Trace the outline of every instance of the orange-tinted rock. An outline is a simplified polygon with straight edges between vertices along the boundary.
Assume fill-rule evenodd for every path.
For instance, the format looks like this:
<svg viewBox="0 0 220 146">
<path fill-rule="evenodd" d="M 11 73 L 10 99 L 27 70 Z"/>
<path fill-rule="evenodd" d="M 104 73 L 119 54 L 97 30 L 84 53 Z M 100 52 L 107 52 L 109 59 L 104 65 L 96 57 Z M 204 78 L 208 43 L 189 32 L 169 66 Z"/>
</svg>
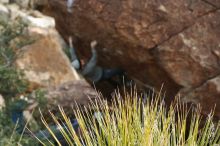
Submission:
<svg viewBox="0 0 220 146">
<path fill-rule="evenodd" d="M 45 87 L 56 86 L 66 82 L 71 81 L 78 80 L 79 78 L 78 74 L 76 72 L 71 66 L 70 62 L 67 57 L 63 51 L 63 47 L 60 39 L 58 34 L 57 33 L 54 29 L 48 29 L 32 28 L 28 31 L 30 31 L 30 36 L 36 39 L 33 43 L 22 48 L 21 49 L 15 63 L 18 69 L 24 70 L 25 78 L 29 81 L 31 90 L 40 86 L 41 87 Z"/>
<path fill-rule="evenodd" d="M 55 27 L 55 20 L 51 17 L 46 16 L 41 13 L 37 11 L 27 10 L 21 9 L 17 4 L 13 3 L 2 7 L 2 16 L 8 17 L 11 22 L 16 21 L 15 24 L 19 23 L 23 24 L 24 23 L 27 25 L 22 32 L 21 34 L 22 35 L 13 34 L 17 36 L 9 42 L 10 47 L 15 53 L 15 60 L 13 60 L 14 65 L 17 69 L 22 70 L 24 74 L 24 78 L 28 81 L 29 88 L 25 93 L 21 93 L 20 96 L 21 99 L 27 99 L 30 105 L 26 110 L 24 115 L 28 120 L 30 119 L 26 117 L 30 117 L 33 109 L 38 105 L 36 97 L 39 94 L 34 94 L 36 89 L 42 88 L 47 91 L 48 91 L 46 95 L 48 103 L 47 104 L 50 108 L 57 109 L 57 105 L 70 108 L 72 104 L 76 102 L 80 105 L 87 105 L 89 101 L 89 95 L 93 100 L 96 96 L 96 91 L 82 78 L 78 74 L 71 65 L 70 61 L 64 51 L 67 47 L 67 46 L 63 39 L 54 27 Z M 40 8 L 44 4 L 45 0 L 27 0 L 23 1 L 19 0 L 16 0 L 16 3 L 20 3 L 22 7 L 33 7 Z M 0 110 L 4 104 L 4 98 L 0 95 Z M 19 28 L 18 34 L 20 34 L 20 26 L 14 25 Z M 34 93 L 30 95 L 29 97 L 29 93 Z M 7 9 L 8 13 L 5 13 Z M 19 20 L 17 23 L 17 19 Z"/>
<path fill-rule="evenodd" d="M 113 67 L 118 66 L 124 69 L 133 78 L 155 87 L 159 89 L 163 83 L 166 91 L 167 95 L 171 97 L 175 95 L 180 89 L 189 92 L 197 89 L 201 86 L 204 90 L 207 88 L 207 93 L 211 93 L 212 98 L 209 96 L 205 97 L 200 91 L 195 98 L 203 97 L 203 101 L 210 100 L 208 107 L 203 108 L 205 114 L 207 109 L 214 106 L 214 103 L 220 105 L 218 98 L 220 97 L 218 92 L 209 88 L 202 85 L 220 73 L 220 47 L 219 43 L 220 33 L 219 29 L 220 23 L 220 13 L 219 11 L 220 1 L 216 0 L 209 0 L 205 1 L 201 0 L 194 1 L 190 0 L 128 0 L 125 1 L 121 0 L 102 1 L 104 0 L 75 0 L 72 13 L 68 13 L 65 0 L 56 1 L 49 0 L 47 6 L 45 6 L 44 13 L 54 17 L 56 21 L 58 30 L 66 39 L 71 35 L 74 37 L 75 45 L 80 55 L 85 58 L 89 58 L 90 54 L 90 50 L 88 45 L 90 41 L 95 39 L 100 43 L 97 49 L 99 57 L 99 64 L 105 67 Z M 217 110 L 217 116 L 220 112 Z M 189 101 L 193 98 L 189 98 Z"/>
</svg>

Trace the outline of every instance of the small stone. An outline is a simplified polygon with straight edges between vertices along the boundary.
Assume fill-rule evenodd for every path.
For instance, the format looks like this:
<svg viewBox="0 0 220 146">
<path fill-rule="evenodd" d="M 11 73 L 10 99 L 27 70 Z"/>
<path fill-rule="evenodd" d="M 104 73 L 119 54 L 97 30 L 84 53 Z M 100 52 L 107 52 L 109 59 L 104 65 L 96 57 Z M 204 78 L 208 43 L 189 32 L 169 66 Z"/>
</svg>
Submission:
<svg viewBox="0 0 220 146">
<path fill-rule="evenodd" d="M 5 5 L 0 4 L 0 21 L 3 22 L 7 22 L 9 20 L 9 16 L 10 14 L 8 9 L 6 8 L 8 7 L 3 6 Z"/>
<path fill-rule="evenodd" d="M 2 95 L 0 93 L 0 111 L 4 106 L 5 108 L 5 101 Z"/>
</svg>

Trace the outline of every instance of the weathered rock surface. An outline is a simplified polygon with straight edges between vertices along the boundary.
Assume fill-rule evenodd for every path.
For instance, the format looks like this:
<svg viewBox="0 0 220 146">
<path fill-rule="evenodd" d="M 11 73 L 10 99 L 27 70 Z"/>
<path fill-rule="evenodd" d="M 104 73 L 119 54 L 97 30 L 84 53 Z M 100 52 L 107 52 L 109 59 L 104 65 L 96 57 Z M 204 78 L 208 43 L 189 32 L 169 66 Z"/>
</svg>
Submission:
<svg viewBox="0 0 220 146">
<path fill-rule="evenodd" d="M 220 24 L 220 1 L 204 0 L 164 0 L 126 0 L 128 1 L 118 0 L 107 1 L 99 0 L 76 0 L 72 9 L 72 13 L 67 12 L 66 1 L 60 1 L 48 0 L 48 5 L 45 6 L 44 13 L 54 17 L 57 23 L 57 28 L 62 35 L 66 38 L 70 35 L 74 36 L 75 40 L 75 45 L 82 57 L 89 58 L 90 51 L 87 44 L 94 39 L 98 40 L 99 44 L 98 52 L 99 56 L 99 64 L 105 67 L 119 66 L 125 69 L 129 75 L 145 83 L 155 87 L 160 88 L 163 83 L 168 96 L 173 97 L 179 90 L 184 91 L 182 95 L 188 101 L 193 101 L 200 102 L 204 105 L 203 112 L 208 113 L 210 108 L 214 107 L 214 104 L 220 107 L 220 94 L 219 90 L 215 90 L 215 86 L 218 87 L 220 83 L 216 82 L 214 86 L 212 82 L 220 73 L 220 46 L 219 42 L 220 34 L 219 28 Z M 217 108 L 216 115 L 220 116 L 220 112 Z M 207 94 L 203 94 L 205 90 Z M 206 101 L 210 104 L 205 104 Z"/>
<path fill-rule="evenodd" d="M 36 88 L 43 87 L 56 86 L 66 82 L 71 81 L 78 80 L 79 77 L 75 70 L 71 66 L 69 60 L 65 54 L 63 50 L 66 46 L 64 41 L 55 28 L 55 21 L 52 17 L 46 16 L 41 13 L 37 11 L 30 10 L 28 11 L 20 8 L 14 3 L 12 4 L 4 5 L 0 4 L 0 15 L 1 21 L 16 21 L 17 18 L 20 18 L 22 23 L 28 24 L 28 26 L 21 36 L 17 38 L 10 42 L 12 48 L 19 51 L 16 59 L 15 64 L 19 69 L 24 70 L 25 78 L 31 83 L 29 90 L 31 91 Z M 24 48 L 18 48 L 17 42 L 24 42 Z M 36 0 L 33 2 L 38 2 L 41 0 Z"/>
<path fill-rule="evenodd" d="M 219 118 L 220 116 L 220 105 L 219 107 L 220 99 L 220 76 L 218 76 L 205 82 L 200 86 L 199 87 L 194 89 L 186 94 L 185 98 L 183 98 L 183 101 L 196 103 L 200 103 L 203 110 L 203 113 L 207 115 L 209 114 L 212 109 L 213 111 L 213 106 L 215 106 L 215 110 L 216 114 L 215 116 Z"/>
<path fill-rule="evenodd" d="M 15 63 L 18 68 L 24 71 L 25 76 L 27 80 L 31 83 L 32 83 L 30 89 L 35 88 L 41 86 L 41 87 L 45 87 L 56 86 L 66 82 L 71 81 L 78 80 L 79 78 L 78 74 L 76 72 L 71 66 L 70 62 L 67 57 L 63 51 L 62 41 L 58 33 L 53 29 L 45 29 L 30 27 L 28 31 L 33 40 L 34 36 L 36 38 L 33 43 L 22 48 L 17 59 Z"/>
<path fill-rule="evenodd" d="M 33 10 L 29 10 L 29 11 L 24 9 L 20 9 L 18 5 L 16 4 L 11 4 L 7 6 L 8 11 L 10 11 L 10 17 L 11 19 L 15 19 L 19 17 L 22 18 L 23 21 L 30 26 L 32 26 L 44 28 L 54 28 L 55 26 L 55 22 L 54 18 L 47 16 L 44 15 L 38 11 Z"/>
<path fill-rule="evenodd" d="M 42 88 L 47 91 L 48 106 L 57 108 L 57 105 L 60 105 L 64 107 L 69 107 L 77 102 L 80 105 L 86 105 L 89 101 L 89 97 L 93 100 L 97 95 L 94 89 L 81 77 L 78 74 L 72 66 L 63 49 L 66 49 L 67 46 L 62 38 L 55 28 L 55 22 L 54 18 L 44 15 L 38 11 L 23 9 L 32 4 L 35 6 L 43 5 L 45 1 L 43 0 L 23 0 L 25 1 L 16 0 L 14 1 L 9 1 L 13 4 L 8 3 L 7 5 L 0 4 L 0 19 L 6 21 L 15 21 L 19 23 L 24 23 L 27 25 L 21 35 L 17 36 L 16 38 L 9 42 L 10 46 L 16 53 L 16 57 L 13 61 L 14 64 L 18 69 L 23 71 L 24 77 L 28 82 L 29 87 L 27 92 L 32 94 L 35 89 Z M 38 104 L 35 100 L 27 99 L 31 104 L 26 110 L 26 116 L 30 117 L 31 110 L 33 110 Z M 4 103 L 3 99 L 0 95 L 0 109 Z M 21 96 L 26 95 L 26 93 L 22 93 Z M 21 2 L 19 7 L 16 3 L 18 3 Z"/>
<path fill-rule="evenodd" d="M 82 79 L 81 80 L 77 80 L 66 82 L 57 86 L 53 86 L 46 88 L 41 89 L 44 93 L 45 100 L 47 104 L 46 106 L 47 108 L 46 109 L 54 110 L 58 111 L 58 106 L 60 106 L 69 110 L 71 108 L 77 108 L 77 106 L 81 106 L 88 107 L 91 105 L 91 102 L 95 102 L 95 101 L 99 95 L 90 85 L 86 80 Z M 31 113 L 32 110 L 36 108 L 36 107 L 40 104 L 36 102 L 36 91 L 33 91 L 31 95 L 31 100 L 29 100 L 29 104 L 30 103 L 26 110 L 27 112 Z"/>
<path fill-rule="evenodd" d="M 16 3 L 20 7 L 24 9 L 31 9 L 29 8 L 34 9 L 46 4 L 47 2 L 47 0 L 10 0 L 10 3 Z M 9 0 L 3 0 L 1 1 L 7 1 L 5 2 L 9 3 Z"/>
<path fill-rule="evenodd" d="M 7 4 L 9 3 L 9 0 L 0 0 L 0 3 Z"/>
<path fill-rule="evenodd" d="M 69 106 L 75 107 L 76 103 L 80 106 L 82 105 L 84 106 L 88 106 L 90 102 L 90 101 L 94 101 L 98 94 L 97 93 L 85 80 L 76 80 L 74 81 L 65 83 L 60 85 L 56 87 L 51 87 L 47 89 L 47 91 L 46 96 L 49 103 L 54 107 L 54 105 L 59 105 L 62 107 L 71 107 Z M 56 106 L 55 108 L 57 108 Z"/>
<path fill-rule="evenodd" d="M 195 87 L 200 85 L 207 80 L 216 76 L 220 74 L 220 47 L 219 41 L 217 41 L 220 36 L 220 31 L 218 31 L 219 25 L 220 25 L 220 21 L 216 21 L 220 16 L 220 11 L 215 13 L 212 13 L 197 20 L 194 25 L 182 32 L 162 44 L 155 49 L 158 59 L 158 63 L 160 63 L 163 68 L 168 72 L 170 72 L 172 79 L 179 84 L 184 87 Z"/>
<path fill-rule="evenodd" d="M 28 13 L 30 14 L 24 13 L 20 13 L 20 15 L 23 19 L 23 21 L 27 23 L 31 26 L 34 26 L 44 28 L 54 28 L 55 26 L 55 20 L 52 18 L 41 14 L 40 12 L 36 11 L 32 11 L 30 12 Z"/>
</svg>

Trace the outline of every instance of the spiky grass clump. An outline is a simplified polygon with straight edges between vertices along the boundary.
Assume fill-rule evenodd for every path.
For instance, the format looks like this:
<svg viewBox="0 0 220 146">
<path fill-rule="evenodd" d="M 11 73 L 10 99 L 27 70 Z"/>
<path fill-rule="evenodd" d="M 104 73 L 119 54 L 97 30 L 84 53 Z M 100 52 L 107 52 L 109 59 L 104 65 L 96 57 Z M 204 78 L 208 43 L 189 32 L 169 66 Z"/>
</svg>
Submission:
<svg viewBox="0 0 220 146">
<path fill-rule="evenodd" d="M 67 116 L 62 108 L 59 109 L 63 117 L 63 123 L 51 113 L 52 117 L 61 133 L 67 145 L 90 146 L 157 146 L 203 146 L 220 145 L 220 122 L 214 124 L 212 121 L 213 117 L 213 112 L 208 116 L 204 125 L 205 126 L 200 127 L 201 119 L 200 108 L 191 108 L 191 112 L 182 104 L 178 101 L 176 104 L 172 104 L 167 111 L 164 102 L 160 99 L 160 95 L 154 96 L 154 98 L 149 98 L 145 101 L 141 100 L 137 94 L 127 94 L 124 101 L 116 97 L 111 106 L 110 107 L 106 101 L 100 99 L 97 101 L 92 103 L 90 108 L 79 108 L 74 111 L 80 127 L 80 132 L 75 130 L 72 126 L 71 121 Z M 50 128 L 42 116 L 43 122 L 58 145 L 62 145 L 62 144 L 56 133 Z M 95 115 L 91 110 L 96 110 Z M 62 126 L 64 122 L 67 126 Z M 49 143 L 53 146 L 52 142 Z"/>
</svg>

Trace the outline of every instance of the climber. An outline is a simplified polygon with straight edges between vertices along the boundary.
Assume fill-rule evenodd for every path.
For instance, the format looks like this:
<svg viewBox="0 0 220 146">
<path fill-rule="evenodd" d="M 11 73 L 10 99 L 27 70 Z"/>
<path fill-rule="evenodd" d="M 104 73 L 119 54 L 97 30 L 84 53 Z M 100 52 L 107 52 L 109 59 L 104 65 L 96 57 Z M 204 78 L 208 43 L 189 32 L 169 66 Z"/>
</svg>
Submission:
<svg viewBox="0 0 220 146">
<path fill-rule="evenodd" d="M 76 0 L 67 0 L 67 11 L 70 13 L 72 13 L 72 8 L 75 1 Z"/>
<path fill-rule="evenodd" d="M 90 45 L 91 46 L 92 56 L 87 64 L 82 68 L 79 59 L 78 59 L 74 48 L 72 44 L 72 39 L 70 36 L 69 41 L 69 43 L 71 56 L 72 66 L 84 76 L 91 81 L 95 83 L 102 80 L 107 80 L 116 85 L 116 83 L 111 80 L 112 77 L 117 76 L 121 79 L 123 77 L 124 73 L 124 71 L 123 70 L 118 68 L 112 69 L 105 69 L 99 66 L 97 66 L 97 53 L 95 48 L 97 44 L 97 41 L 92 41 Z M 122 84 L 122 81 L 121 82 Z"/>
</svg>

